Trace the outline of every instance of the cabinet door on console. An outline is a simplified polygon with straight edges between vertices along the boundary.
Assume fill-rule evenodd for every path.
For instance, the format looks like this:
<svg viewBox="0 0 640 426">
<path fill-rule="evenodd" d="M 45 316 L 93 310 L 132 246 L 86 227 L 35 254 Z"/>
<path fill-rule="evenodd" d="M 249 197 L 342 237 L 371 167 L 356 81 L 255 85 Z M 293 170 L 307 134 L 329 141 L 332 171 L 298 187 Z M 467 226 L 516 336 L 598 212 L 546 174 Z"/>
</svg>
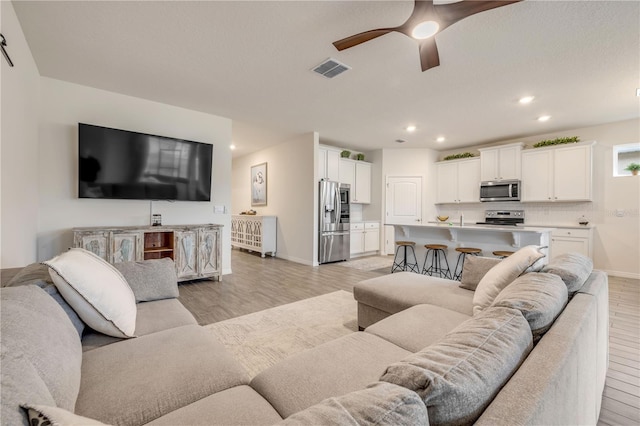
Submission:
<svg viewBox="0 0 640 426">
<path fill-rule="evenodd" d="M 197 266 L 198 262 L 197 255 L 197 230 L 189 230 L 187 231 L 174 231 L 175 238 L 174 249 L 176 269 L 178 279 L 189 279 L 198 277 L 198 270 Z"/>
<path fill-rule="evenodd" d="M 109 261 L 108 255 L 109 241 L 109 231 L 84 231 L 78 232 L 77 230 L 74 234 L 74 247 L 78 247 L 90 251 L 106 261 Z"/>
<path fill-rule="evenodd" d="M 220 248 L 220 234 L 218 229 L 208 229 L 204 228 L 198 230 L 198 242 L 199 246 L 198 255 L 198 274 L 201 276 L 211 276 L 220 272 L 219 252 Z"/>
<path fill-rule="evenodd" d="M 112 232 L 110 240 L 111 244 L 110 257 L 109 262 L 114 263 L 130 261 L 139 261 L 143 259 L 143 233 L 139 232 Z"/>
</svg>

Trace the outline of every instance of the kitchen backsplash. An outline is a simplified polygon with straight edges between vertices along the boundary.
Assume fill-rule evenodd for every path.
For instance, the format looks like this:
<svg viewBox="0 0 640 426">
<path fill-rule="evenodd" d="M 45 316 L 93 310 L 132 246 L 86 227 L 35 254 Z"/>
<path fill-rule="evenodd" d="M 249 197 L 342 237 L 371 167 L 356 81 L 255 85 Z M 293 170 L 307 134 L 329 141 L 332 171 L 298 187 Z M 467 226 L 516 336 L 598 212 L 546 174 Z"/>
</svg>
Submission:
<svg viewBox="0 0 640 426">
<path fill-rule="evenodd" d="M 463 213 L 465 223 L 473 223 L 484 220 L 486 210 L 525 210 L 525 225 L 577 225 L 579 217 L 584 216 L 592 224 L 603 223 L 606 217 L 640 217 L 640 209 L 613 210 L 607 209 L 595 202 L 565 203 L 530 203 L 508 202 L 495 202 L 489 203 L 450 205 L 437 205 L 437 215 L 447 215 L 454 221 L 459 220 L 460 214 Z M 428 221 L 437 221 L 433 218 L 424 218 Z"/>
</svg>

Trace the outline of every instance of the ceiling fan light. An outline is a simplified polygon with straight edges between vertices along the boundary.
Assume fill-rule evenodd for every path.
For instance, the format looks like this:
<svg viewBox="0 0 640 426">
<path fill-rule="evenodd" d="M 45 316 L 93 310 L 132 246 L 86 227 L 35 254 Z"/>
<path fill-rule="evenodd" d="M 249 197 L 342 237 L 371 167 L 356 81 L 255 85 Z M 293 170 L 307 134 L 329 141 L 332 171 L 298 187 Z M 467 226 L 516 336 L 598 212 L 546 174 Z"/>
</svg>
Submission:
<svg viewBox="0 0 640 426">
<path fill-rule="evenodd" d="M 425 21 L 417 25 L 416 25 L 412 31 L 412 37 L 416 39 L 421 40 L 426 39 L 433 36 L 438 32 L 439 28 L 439 24 L 434 21 Z"/>
</svg>

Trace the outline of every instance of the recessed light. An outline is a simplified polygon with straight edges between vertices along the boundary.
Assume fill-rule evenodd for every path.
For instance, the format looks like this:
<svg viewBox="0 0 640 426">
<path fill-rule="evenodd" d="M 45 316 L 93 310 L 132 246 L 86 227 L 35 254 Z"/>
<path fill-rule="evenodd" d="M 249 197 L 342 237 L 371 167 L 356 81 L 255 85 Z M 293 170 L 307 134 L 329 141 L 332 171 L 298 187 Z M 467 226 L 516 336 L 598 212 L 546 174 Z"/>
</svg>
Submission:
<svg viewBox="0 0 640 426">
<path fill-rule="evenodd" d="M 521 104 L 528 104 L 532 102 L 535 98 L 534 96 L 527 96 L 520 98 L 518 102 Z"/>
<path fill-rule="evenodd" d="M 441 143 L 445 141 L 445 137 L 441 136 L 439 137 L 435 140 L 439 143 Z"/>
<path fill-rule="evenodd" d="M 544 115 L 539 117 L 536 119 L 540 122 L 545 122 L 549 120 L 552 117 L 548 115 Z"/>
<path fill-rule="evenodd" d="M 414 132 L 416 130 L 416 126 L 414 125 L 410 125 L 405 128 L 405 130 L 408 132 Z"/>
<path fill-rule="evenodd" d="M 425 39 L 431 37 L 437 33 L 439 29 L 439 24 L 434 21 L 424 21 L 414 27 L 411 34 L 413 38 L 420 40 Z"/>
<path fill-rule="evenodd" d="M 229 146 L 230 150 L 235 150 L 236 148 L 235 144 L 232 144 Z"/>
</svg>

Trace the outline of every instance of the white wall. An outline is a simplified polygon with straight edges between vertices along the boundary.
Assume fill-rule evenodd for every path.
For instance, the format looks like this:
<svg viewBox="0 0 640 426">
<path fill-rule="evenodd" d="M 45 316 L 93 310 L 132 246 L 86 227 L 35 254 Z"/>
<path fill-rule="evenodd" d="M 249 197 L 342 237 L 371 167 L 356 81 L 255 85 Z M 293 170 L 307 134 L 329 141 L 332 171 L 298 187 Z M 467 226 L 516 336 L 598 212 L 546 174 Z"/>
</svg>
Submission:
<svg viewBox="0 0 640 426">
<path fill-rule="evenodd" d="M 640 142 L 640 120 L 634 119 L 620 122 L 553 133 L 542 134 L 530 137 L 498 142 L 492 145 L 522 141 L 529 146 L 539 141 L 558 137 L 579 136 L 582 141 L 595 140 L 593 163 L 593 202 L 573 203 L 500 203 L 500 208 L 525 210 L 526 222 L 532 224 L 555 225 L 571 224 L 576 226 L 578 217 L 585 215 L 596 227 L 594 231 L 594 264 L 597 269 L 604 270 L 613 275 L 636 278 L 640 278 L 640 176 L 613 177 L 613 145 Z M 483 217 L 484 210 L 495 207 L 495 203 L 465 205 L 460 207 L 448 205 L 439 207 L 440 213 L 452 215 L 461 208 L 465 213 L 465 221 L 477 221 Z M 440 153 L 440 158 L 454 152 L 474 151 L 475 147 Z M 616 216 L 616 210 L 624 211 L 622 217 Z"/>
<path fill-rule="evenodd" d="M 38 70 L 25 39 L 11 1 L 0 1 L 2 32 L 7 41 L 7 50 L 15 66 L 10 68 L 4 58 L 0 58 L 1 66 L 1 158 L 0 162 L 1 206 L 0 268 L 11 268 L 23 266 L 36 261 L 36 242 L 38 213 L 38 114 L 40 78 Z"/>
<path fill-rule="evenodd" d="M 153 202 L 153 213 L 161 213 L 163 224 L 186 224 L 215 223 L 224 225 L 223 236 L 223 273 L 230 273 L 230 214 L 214 214 L 214 206 L 225 206 L 228 213 L 231 202 L 231 154 L 229 148 L 231 141 L 231 120 L 221 117 L 47 78 L 41 78 L 41 115 L 39 137 L 39 153 L 40 165 L 36 171 L 31 170 L 37 177 L 39 209 L 37 240 L 37 260 L 44 260 L 63 251 L 72 245 L 72 235 L 71 228 L 85 226 L 128 225 L 150 225 L 150 202 L 138 200 L 101 200 L 77 198 L 78 153 L 77 148 L 78 122 L 185 139 L 213 144 L 212 202 Z"/>
<path fill-rule="evenodd" d="M 251 209 L 256 210 L 259 215 L 277 215 L 277 257 L 309 265 L 317 264 L 317 237 L 316 226 L 317 195 L 318 189 L 315 181 L 317 161 L 315 156 L 317 151 L 318 141 L 318 133 L 307 133 L 277 145 L 233 160 L 232 185 L 232 213 L 236 214 Z M 251 207 L 250 180 L 250 167 L 265 162 L 267 163 L 267 206 Z"/>
</svg>

